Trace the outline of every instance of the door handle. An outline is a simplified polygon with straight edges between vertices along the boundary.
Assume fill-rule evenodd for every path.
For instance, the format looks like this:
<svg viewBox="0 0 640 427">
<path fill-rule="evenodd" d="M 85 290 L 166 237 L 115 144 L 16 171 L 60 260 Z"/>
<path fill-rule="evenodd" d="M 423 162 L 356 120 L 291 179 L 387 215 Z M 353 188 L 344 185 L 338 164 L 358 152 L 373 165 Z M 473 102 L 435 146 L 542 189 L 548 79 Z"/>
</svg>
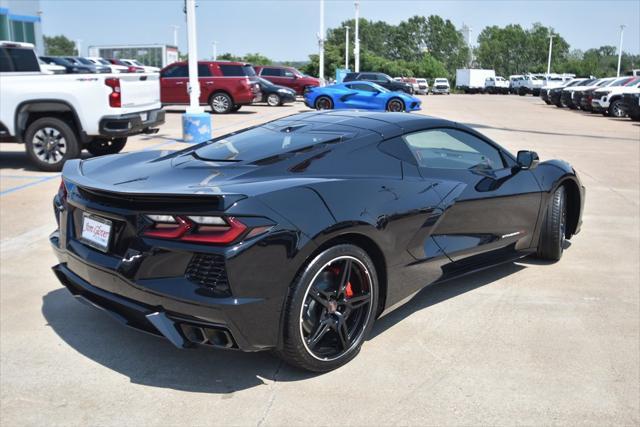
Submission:
<svg viewBox="0 0 640 427">
<path fill-rule="evenodd" d="M 177 84 L 175 85 L 184 85 L 184 82 L 179 81 L 175 83 Z"/>
<path fill-rule="evenodd" d="M 205 82 L 205 85 L 212 85 L 215 83 L 213 82 Z"/>
</svg>

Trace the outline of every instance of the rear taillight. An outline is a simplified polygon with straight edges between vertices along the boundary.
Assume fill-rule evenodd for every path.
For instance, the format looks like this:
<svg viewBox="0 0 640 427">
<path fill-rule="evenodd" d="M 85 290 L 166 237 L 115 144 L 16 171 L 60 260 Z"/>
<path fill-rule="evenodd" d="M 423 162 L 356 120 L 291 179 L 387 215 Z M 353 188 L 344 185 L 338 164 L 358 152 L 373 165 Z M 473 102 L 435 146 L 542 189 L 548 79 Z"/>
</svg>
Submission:
<svg viewBox="0 0 640 427">
<path fill-rule="evenodd" d="M 215 216 L 182 216 L 160 215 L 146 215 L 147 219 L 154 222 L 143 234 L 147 237 L 177 240 L 196 243 L 223 244 L 228 244 L 233 242 L 239 238 L 248 228 L 236 218 L 232 217 L 228 217 L 224 218 Z"/>
<path fill-rule="evenodd" d="M 105 78 L 105 84 L 110 87 L 112 91 L 109 95 L 109 103 L 110 107 L 117 108 L 121 108 L 121 95 L 120 78 Z"/>
</svg>

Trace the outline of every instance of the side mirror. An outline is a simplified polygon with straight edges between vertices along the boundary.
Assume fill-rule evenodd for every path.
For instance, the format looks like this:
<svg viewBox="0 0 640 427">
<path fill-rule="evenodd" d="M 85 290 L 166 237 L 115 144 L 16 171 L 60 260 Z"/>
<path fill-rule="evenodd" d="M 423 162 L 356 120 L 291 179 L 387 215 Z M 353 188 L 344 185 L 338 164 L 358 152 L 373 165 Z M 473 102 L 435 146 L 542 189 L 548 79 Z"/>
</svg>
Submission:
<svg viewBox="0 0 640 427">
<path fill-rule="evenodd" d="M 526 169 L 530 170 L 535 168 L 539 162 L 539 157 L 536 152 L 523 150 L 522 151 L 518 151 L 517 156 L 517 160 L 518 166 L 522 169 Z"/>
</svg>

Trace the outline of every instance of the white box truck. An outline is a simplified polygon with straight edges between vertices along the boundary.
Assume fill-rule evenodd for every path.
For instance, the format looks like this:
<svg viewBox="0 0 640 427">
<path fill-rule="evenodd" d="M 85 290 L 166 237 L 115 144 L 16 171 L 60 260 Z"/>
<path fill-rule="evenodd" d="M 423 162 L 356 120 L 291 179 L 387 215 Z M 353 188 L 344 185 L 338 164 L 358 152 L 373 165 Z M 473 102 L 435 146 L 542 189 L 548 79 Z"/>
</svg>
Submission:
<svg viewBox="0 0 640 427">
<path fill-rule="evenodd" d="M 474 93 L 483 92 L 485 87 L 485 82 L 487 78 L 495 78 L 495 70 L 483 69 L 456 69 L 456 88 L 465 92 L 466 93 Z"/>
</svg>

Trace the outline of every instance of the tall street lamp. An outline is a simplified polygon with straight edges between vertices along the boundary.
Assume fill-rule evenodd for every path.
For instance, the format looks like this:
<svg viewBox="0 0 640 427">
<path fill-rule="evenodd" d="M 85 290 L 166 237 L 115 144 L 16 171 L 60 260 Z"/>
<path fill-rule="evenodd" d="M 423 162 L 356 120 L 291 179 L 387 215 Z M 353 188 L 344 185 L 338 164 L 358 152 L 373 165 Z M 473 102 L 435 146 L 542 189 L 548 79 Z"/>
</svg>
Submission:
<svg viewBox="0 0 640 427">
<path fill-rule="evenodd" d="M 555 36 L 553 35 L 549 35 L 549 41 L 550 39 L 549 46 L 548 60 L 547 75 L 551 74 L 550 73 L 551 62 L 552 54 L 552 48 L 553 44 L 552 41 Z"/>
<path fill-rule="evenodd" d="M 349 28 L 348 26 L 344 28 L 346 32 L 345 39 L 345 69 L 349 69 Z"/>
<path fill-rule="evenodd" d="M 359 73 L 360 67 L 360 50 L 359 27 L 359 0 L 356 0 L 354 4 L 355 6 L 355 24 L 354 47 L 354 52 L 355 58 L 354 71 Z"/>
<path fill-rule="evenodd" d="M 618 58 L 617 73 L 617 77 L 621 76 L 620 75 L 621 62 L 622 50 L 623 37 L 623 33 L 625 26 L 626 25 L 620 25 L 620 34 L 619 53 Z"/>
<path fill-rule="evenodd" d="M 318 35 L 319 53 L 319 77 L 322 82 L 324 82 L 324 0 L 320 0 L 320 27 Z"/>
</svg>

